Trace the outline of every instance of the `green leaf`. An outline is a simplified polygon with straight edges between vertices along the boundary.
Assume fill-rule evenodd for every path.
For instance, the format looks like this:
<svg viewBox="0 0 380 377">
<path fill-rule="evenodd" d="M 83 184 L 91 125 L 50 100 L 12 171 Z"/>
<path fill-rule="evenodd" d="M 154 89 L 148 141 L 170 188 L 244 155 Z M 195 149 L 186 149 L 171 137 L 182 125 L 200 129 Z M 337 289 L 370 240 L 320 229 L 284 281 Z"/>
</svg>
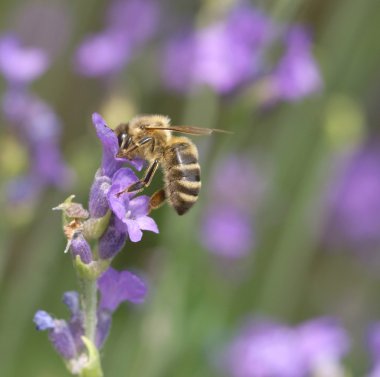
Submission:
<svg viewBox="0 0 380 377">
<path fill-rule="evenodd" d="M 83 233 L 86 239 L 99 239 L 107 228 L 110 220 L 111 215 L 111 211 L 109 209 L 104 217 L 98 218 L 91 218 L 84 222 L 83 225 Z"/>
<path fill-rule="evenodd" d="M 109 267 L 110 261 L 111 260 L 100 260 L 91 262 L 87 264 L 82 262 L 82 261 L 79 255 L 76 255 L 74 262 L 74 266 L 77 272 L 79 277 L 86 280 L 95 280 Z"/>
<path fill-rule="evenodd" d="M 81 377 L 103 377 L 103 372 L 101 366 L 99 353 L 96 347 L 87 337 L 83 336 L 81 338 L 87 350 L 88 354 L 88 361 L 87 363 L 82 370 L 80 374 Z"/>
</svg>

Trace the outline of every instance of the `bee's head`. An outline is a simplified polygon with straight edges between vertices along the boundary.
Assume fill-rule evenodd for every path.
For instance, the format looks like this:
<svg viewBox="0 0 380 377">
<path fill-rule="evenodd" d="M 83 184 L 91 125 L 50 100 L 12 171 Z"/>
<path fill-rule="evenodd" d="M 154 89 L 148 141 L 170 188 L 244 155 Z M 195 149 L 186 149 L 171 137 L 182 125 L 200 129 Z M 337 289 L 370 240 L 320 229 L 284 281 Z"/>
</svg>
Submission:
<svg viewBox="0 0 380 377">
<path fill-rule="evenodd" d="M 145 136 L 150 133 L 158 130 L 156 129 L 168 127 L 170 123 L 170 119 L 166 116 L 160 115 L 140 115 L 142 116 L 137 116 L 130 120 L 128 127 L 128 131 L 130 136 L 134 138 L 141 136 Z"/>
</svg>

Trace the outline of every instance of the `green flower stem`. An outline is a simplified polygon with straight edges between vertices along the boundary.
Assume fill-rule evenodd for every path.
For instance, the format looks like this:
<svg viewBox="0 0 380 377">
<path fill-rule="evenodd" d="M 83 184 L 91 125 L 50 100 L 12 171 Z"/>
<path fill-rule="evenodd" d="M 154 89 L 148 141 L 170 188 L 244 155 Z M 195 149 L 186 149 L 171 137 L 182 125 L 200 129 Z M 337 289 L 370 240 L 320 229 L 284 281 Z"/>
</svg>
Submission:
<svg viewBox="0 0 380 377">
<path fill-rule="evenodd" d="M 99 354 L 95 344 L 97 321 L 97 279 L 102 272 L 106 269 L 110 262 L 108 261 L 95 261 L 89 264 L 85 264 L 81 261 L 78 255 L 73 263 L 77 272 L 80 287 L 81 303 L 83 315 L 85 337 L 84 335 L 83 341 L 87 349 L 88 357 L 88 361 L 86 365 L 82 370 L 80 374 L 81 377 L 102 377 L 103 375 Z"/>
<path fill-rule="evenodd" d="M 95 342 L 95 338 L 97 321 L 97 285 L 96 280 L 88 278 L 82 276 L 80 277 L 81 297 L 81 303 L 84 315 L 84 324 L 85 336 L 93 343 Z"/>
</svg>

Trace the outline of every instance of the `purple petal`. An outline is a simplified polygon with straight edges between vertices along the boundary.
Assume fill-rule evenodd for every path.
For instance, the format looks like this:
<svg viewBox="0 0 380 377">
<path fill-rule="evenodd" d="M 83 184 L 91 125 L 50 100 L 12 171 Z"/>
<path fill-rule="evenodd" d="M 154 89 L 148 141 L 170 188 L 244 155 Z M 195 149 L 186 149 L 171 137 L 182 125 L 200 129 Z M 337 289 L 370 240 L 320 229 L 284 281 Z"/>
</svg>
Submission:
<svg viewBox="0 0 380 377">
<path fill-rule="evenodd" d="M 102 162 L 101 169 L 102 167 L 102 174 L 110 177 L 122 166 L 122 162 L 116 159 L 115 157 L 119 149 L 118 142 L 116 135 L 112 129 L 107 126 L 103 118 L 99 114 L 95 113 L 92 116 L 92 120 L 94 125 L 96 129 L 97 135 L 100 140 L 102 144 L 103 151 Z"/>
<path fill-rule="evenodd" d="M 137 221 L 135 220 L 126 218 L 122 221 L 127 225 L 128 230 L 128 234 L 131 241 L 134 242 L 139 242 L 142 238 L 143 233 L 142 232 Z"/>
<path fill-rule="evenodd" d="M 150 198 L 149 197 L 144 195 L 145 196 L 139 196 L 130 200 L 128 209 L 131 211 L 131 218 L 136 218 L 138 217 L 147 215 L 149 211 L 149 202 Z"/>
<path fill-rule="evenodd" d="M 120 303 L 127 300 L 136 303 L 142 303 L 147 293 L 147 289 L 145 283 L 138 277 L 128 271 L 123 271 L 119 272 L 110 267 L 98 280 L 98 286 L 101 294 L 100 307 L 101 309 L 108 310 L 112 312 L 116 310 Z"/>
<path fill-rule="evenodd" d="M 79 295 L 78 292 L 74 291 L 67 291 L 69 292 L 65 292 L 62 299 L 63 303 L 68 307 L 72 315 L 73 314 L 74 315 L 79 313 L 80 307 Z"/>
<path fill-rule="evenodd" d="M 112 178 L 112 184 L 119 185 L 124 189 L 127 188 L 134 183 L 135 183 L 139 180 L 138 178 L 133 171 L 129 168 L 121 168 L 116 172 Z"/>
<path fill-rule="evenodd" d="M 42 331 L 55 328 L 54 327 L 54 320 L 52 316 L 45 311 L 41 310 L 40 310 L 35 313 L 35 315 L 33 321 L 35 323 L 37 331 Z"/>
<path fill-rule="evenodd" d="M 145 160 L 136 158 L 136 159 L 131 160 L 127 160 L 125 161 L 137 170 L 137 171 L 141 171 L 145 164 Z"/>
<path fill-rule="evenodd" d="M 147 287 L 144 281 L 139 277 L 133 274 L 128 271 L 122 271 L 120 274 L 119 283 L 122 288 L 123 286 L 124 295 L 124 299 L 136 304 L 143 303 L 147 294 Z"/>
<path fill-rule="evenodd" d="M 129 209 L 130 200 L 129 199 L 132 194 L 126 192 L 119 196 L 116 194 L 118 194 L 130 186 L 134 183 L 138 181 L 138 179 L 131 169 L 127 168 L 120 168 L 114 175 L 112 180 L 112 184 L 108 194 L 108 198 L 109 204 L 112 210 L 118 218 L 122 221 L 124 221 L 126 217 L 126 214 Z"/>
<path fill-rule="evenodd" d="M 48 67 L 49 60 L 46 54 L 43 50 L 35 48 L 27 48 L 21 47 L 17 38 L 8 36 L 0 39 L 0 71 L 9 82 L 14 83 L 24 83 L 26 84 L 36 79 L 45 72 Z"/>
<path fill-rule="evenodd" d="M 159 231 L 157 225 L 154 220 L 150 217 L 146 216 L 142 216 L 142 217 L 137 218 L 136 221 L 137 222 L 139 227 L 143 230 L 147 230 L 151 231 L 155 233 L 159 233 Z"/>
</svg>

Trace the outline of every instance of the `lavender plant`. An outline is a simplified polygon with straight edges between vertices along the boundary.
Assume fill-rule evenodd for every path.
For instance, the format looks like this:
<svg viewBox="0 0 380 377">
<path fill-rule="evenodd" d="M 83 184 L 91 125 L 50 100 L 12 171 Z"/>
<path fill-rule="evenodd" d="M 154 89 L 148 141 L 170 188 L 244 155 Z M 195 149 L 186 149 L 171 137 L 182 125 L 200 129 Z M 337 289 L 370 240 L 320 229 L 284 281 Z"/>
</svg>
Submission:
<svg viewBox="0 0 380 377">
<path fill-rule="evenodd" d="M 127 301 L 137 304 L 143 302 L 147 292 L 146 284 L 141 278 L 128 271 L 117 271 L 110 266 L 111 262 L 127 241 L 136 242 L 141 241 L 144 229 L 158 234 L 158 229 L 154 220 L 148 216 L 149 208 L 149 197 L 126 192 L 121 195 L 116 195 L 139 180 L 130 167 L 124 167 L 126 161 L 115 157 L 119 147 L 116 135 L 107 125 L 99 114 L 93 114 L 93 122 L 103 150 L 101 165 L 96 174 L 90 191 L 88 209 L 84 209 L 81 204 L 73 202 L 73 195 L 55 209 L 63 211 L 63 229 L 68 241 L 66 250 L 70 252 L 79 281 L 79 292 L 66 292 L 63 297 L 64 304 L 69 308 L 70 320 L 56 319 L 45 311 L 39 310 L 35 315 L 34 320 L 37 330 L 48 330 L 50 340 L 56 350 L 64 360 L 70 372 L 80 376 L 103 376 L 99 352 L 110 330 L 112 315 L 122 302 Z M 142 160 L 130 161 L 131 166 L 138 170 L 144 165 Z"/>
</svg>

